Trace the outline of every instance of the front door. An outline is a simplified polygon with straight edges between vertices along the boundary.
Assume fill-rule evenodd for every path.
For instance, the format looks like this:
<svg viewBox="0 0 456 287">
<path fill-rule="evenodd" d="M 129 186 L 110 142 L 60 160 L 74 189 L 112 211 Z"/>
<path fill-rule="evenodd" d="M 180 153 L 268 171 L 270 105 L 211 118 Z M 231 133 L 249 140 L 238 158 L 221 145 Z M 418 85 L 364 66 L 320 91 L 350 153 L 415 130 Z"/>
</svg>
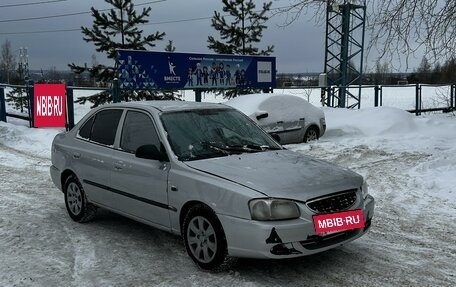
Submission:
<svg viewBox="0 0 456 287">
<path fill-rule="evenodd" d="M 148 145 L 152 144 L 160 149 L 160 142 L 152 118 L 147 114 L 143 112 L 134 110 L 128 110 L 125 116 L 119 146 L 113 153 L 113 163 L 111 177 L 111 184 L 113 196 L 116 200 L 111 201 L 112 207 L 122 212 L 160 225 L 166 227 L 170 227 L 167 187 L 167 179 L 170 166 L 168 162 L 162 162 L 155 160 L 136 158 L 135 153 L 137 148 L 143 145 Z"/>
</svg>

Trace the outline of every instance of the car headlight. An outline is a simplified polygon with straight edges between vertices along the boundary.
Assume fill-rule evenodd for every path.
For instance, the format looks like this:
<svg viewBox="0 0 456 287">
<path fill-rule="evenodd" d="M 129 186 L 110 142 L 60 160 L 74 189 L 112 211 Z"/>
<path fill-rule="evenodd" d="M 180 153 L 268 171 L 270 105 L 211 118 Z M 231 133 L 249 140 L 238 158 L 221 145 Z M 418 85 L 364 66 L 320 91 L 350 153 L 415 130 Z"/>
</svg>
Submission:
<svg viewBox="0 0 456 287">
<path fill-rule="evenodd" d="M 279 199 L 254 199 L 249 202 L 249 206 L 252 219 L 260 221 L 279 220 L 299 218 L 300 214 L 299 208 L 295 202 L 289 200 Z"/>
<path fill-rule="evenodd" d="M 366 181 L 364 179 L 363 184 L 361 188 L 361 192 L 362 192 L 363 199 L 366 199 L 368 195 L 368 185 Z"/>
</svg>

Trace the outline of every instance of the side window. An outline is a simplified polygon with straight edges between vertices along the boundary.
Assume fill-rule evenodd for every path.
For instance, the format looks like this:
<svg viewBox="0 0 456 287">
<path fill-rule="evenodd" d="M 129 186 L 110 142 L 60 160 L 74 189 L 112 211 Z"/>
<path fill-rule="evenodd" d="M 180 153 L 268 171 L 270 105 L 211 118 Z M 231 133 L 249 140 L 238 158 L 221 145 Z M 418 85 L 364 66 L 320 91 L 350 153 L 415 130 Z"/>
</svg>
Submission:
<svg viewBox="0 0 456 287">
<path fill-rule="evenodd" d="M 118 109 L 110 109 L 101 111 L 96 114 L 92 129 L 90 140 L 99 143 L 106 145 L 113 145 L 114 143 L 116 133 L 119 121 L 122 114 L 122 110 Z"/>
<path fill-rule="evenodd" d="M 78 134 L 79 136 L 80 137 L 84 139 L 90 139 L 90 136 L 94 119 L 94 116 L 93 116 L 88 120 L 87 120 L 85 124 L 81 127 Z"/>
<path fill-rule="evenodd" d="M 128 111 L 124 122 L 121 139 L 120 148 L 131 153 L 135 153 L 137 148 L 143 145 L 149 144 L 153 144 L 158 148 L 160 148 L 160 142 L 156 131 L 152 121 L 149 116 L 141 112 L 132 111 Z"/>
</svg>

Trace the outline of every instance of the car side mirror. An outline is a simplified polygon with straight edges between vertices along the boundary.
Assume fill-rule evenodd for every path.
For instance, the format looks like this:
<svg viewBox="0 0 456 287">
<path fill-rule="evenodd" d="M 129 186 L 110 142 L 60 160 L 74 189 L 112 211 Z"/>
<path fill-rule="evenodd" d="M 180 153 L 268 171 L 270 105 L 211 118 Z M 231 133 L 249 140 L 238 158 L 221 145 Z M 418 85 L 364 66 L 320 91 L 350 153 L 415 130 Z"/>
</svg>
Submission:
<svg viewBox="0 0 456 287">
<path fill-rule="evenodd" d="M 279 143 L 280 143 L 281 138 L 280 137 L 278 134 L 274 133 L 270 135 L 272 136 L 271 137 Z"/>
<path fill-rule="evenodd" d="M 256 114 L 255 112 L 256 119 L 259 120 L 265 118 L 267 118 L 269 116 L 268 113 L 269 112 L 257 112 Z"/>
<path fill-rule="evenodd" d="M 155 160 L 162 161 L 169 161 L 168 157 L 165 152 L 157 150 L 159 149 L 154 145 L 143 145 L 139 147 L 138 147 L 136 151 L 135 156 L 139 158 Z"/>
</svg>

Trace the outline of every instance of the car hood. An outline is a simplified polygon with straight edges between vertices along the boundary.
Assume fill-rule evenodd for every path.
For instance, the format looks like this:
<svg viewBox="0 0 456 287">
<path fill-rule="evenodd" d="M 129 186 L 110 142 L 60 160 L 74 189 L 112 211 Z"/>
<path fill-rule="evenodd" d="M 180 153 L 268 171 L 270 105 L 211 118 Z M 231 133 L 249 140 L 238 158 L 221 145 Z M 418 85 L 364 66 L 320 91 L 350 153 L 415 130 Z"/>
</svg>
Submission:
<svg viewBox="0 0 456 287">
<path fill-rule="evenodd" d="M 272 151 L 253 153 L 248 153 L 217 158 L 184 162 L 190 167 L 198 170 L 242 185 L 257 191 L 268 197 L 285 198 L 304 201 L 327 194 L 361 187 L 363 180 L 362 176 L 349 170 L 325 161 L 319 160 L 294 152 L 286 150 L 281 150 L 277 151 Z"/>
</svg>

